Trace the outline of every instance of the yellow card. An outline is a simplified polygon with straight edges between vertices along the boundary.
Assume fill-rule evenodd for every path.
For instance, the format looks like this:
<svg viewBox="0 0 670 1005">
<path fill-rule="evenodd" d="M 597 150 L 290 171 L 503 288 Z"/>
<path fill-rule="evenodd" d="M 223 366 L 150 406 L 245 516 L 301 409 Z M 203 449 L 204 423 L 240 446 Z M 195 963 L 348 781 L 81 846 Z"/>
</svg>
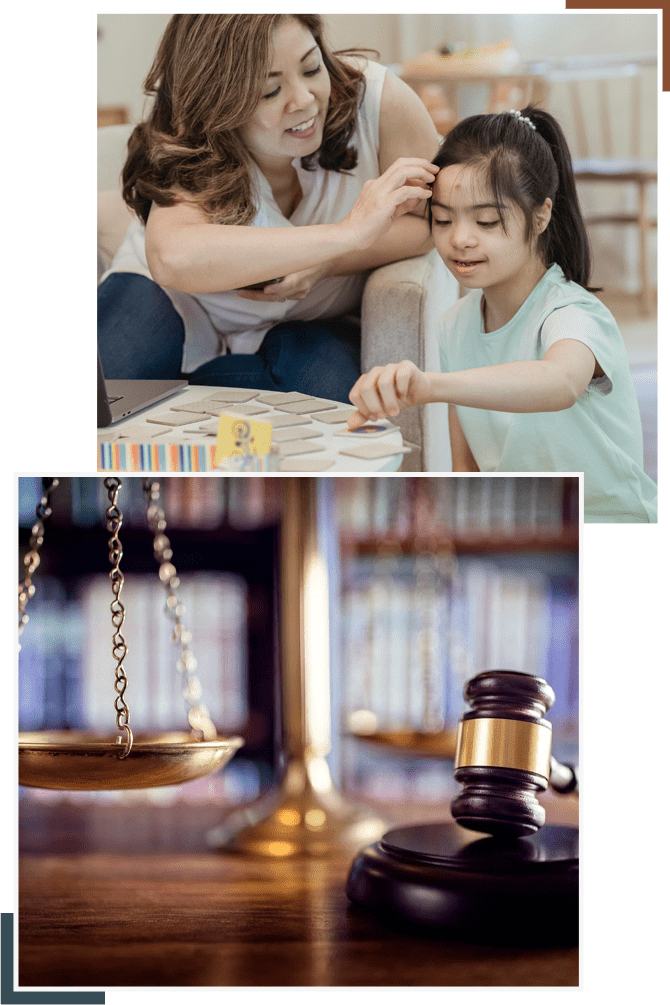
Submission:
<svg viewBox="0 0 670 1005">
<path fill-rule="evenodd" d="M 215 459 L 215 465 L 219 464 L 223 458 L 234 456 L 247 456 L 253 454 L 263 455 L 270 452 L 273 428 L 271 423 L 244 418 L 222 413 L 219 418 Z"/>
</svg>

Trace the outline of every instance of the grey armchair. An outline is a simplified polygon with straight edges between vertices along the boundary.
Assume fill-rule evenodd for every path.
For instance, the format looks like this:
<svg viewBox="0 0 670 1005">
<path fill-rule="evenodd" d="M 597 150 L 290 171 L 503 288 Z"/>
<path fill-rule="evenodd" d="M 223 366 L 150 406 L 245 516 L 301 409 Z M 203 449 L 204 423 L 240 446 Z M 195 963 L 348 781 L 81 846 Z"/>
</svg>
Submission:
<svg viewBox="0 0 670 1005">
<path fill-rule="evenodd" d="M 433 250 L 429 255 L 393 263 L 373 271 L 367 280 L 361 308 L 363 373 L 377 365 L 409 359 L 425 370 L 439 370 L 439 357 L 435 336 L 437 318 L 458 298 L 458 285 Z M 98 128 L 98 281 L 108 267 L 124 236 L 131 219 L 130 213 L 121 197 L 119 181 L 132 125 L 115 125 Z M 404 411 L 397 420 L 404 439 L 413 449 L 403 460 L 402 471 L 451 471 L 446 405 L 434 404 Z"/>
<path fill-rule="evenodd" d="M 459 296 L 459 284 L 443 265 L 436 250 L 427 255 L 386 265 L 372 272 L 366 284 L 362 302 L 362 367 L 364 372 L 377 365 L 409 359 L 423 370 L 436 371 L 440 369 L 439 352 L 435 334 L 439 317 Z M 401 470 L 412 470 L 442 472 L 451 470 L 451 457 L 448 432 L 448 405 L 433 404 L 404 410 L 397 420 L 405 441 L 416 448 L 406 456 Z"/>
</svg>

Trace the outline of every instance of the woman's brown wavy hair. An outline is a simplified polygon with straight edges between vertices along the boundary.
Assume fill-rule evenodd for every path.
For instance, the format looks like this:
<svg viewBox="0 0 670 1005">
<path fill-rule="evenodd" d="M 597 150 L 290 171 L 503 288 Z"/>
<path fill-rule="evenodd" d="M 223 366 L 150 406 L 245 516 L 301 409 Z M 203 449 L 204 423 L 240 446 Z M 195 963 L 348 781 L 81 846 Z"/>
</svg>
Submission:
<svg viewBox="0 0 670 1005">
<path fill-rule="evenodd" d="M 148 117 L 133 130 L 128 145 L 128 156 L 122 173 L 123 197 L 130 208 L 146 223 L 152 201 L 161 206 L 174 205 L 177 189 L 187 193 L 205 211 L 212 222 L 241 225 L 250 223 L 256 213 L 250 169 L 251 158 L 237 131 L 250 118 L 264 94 L 273 56 L 273 31 L 284 18 L 294 19 L 307 27 L 319 46 L 331 81 L 331 96 L 320 150 L 302 160 L 303 167 L 345 171 L 356 167 L 358 152 L 349 142 L 356 125 L 358 105 L 363 94 L 364 74 L 328 48 L 320 14 L 178 14 L 171 17 L 144 85 L 145 93 L 155 99 Z"/>
</svg>

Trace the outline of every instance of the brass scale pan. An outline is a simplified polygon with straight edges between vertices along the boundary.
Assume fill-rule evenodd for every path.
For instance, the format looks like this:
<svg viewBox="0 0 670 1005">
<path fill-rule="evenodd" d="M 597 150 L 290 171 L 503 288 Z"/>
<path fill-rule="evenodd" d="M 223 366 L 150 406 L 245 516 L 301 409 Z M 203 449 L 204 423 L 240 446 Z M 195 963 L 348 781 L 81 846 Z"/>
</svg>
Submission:
<svg viewBox="0 0 670 1005">
<path fill-rule="evenodd" d="M 202 777 L 223 767 L 244 743 L 239 737 L 202 741 L 193 738 L 189 732 L 169 732 L 135 736 L 130 753 L 124 759 L 119 758 L 120 747 L 109 734 L 80 731 L 19 732 L 19 784 L 23 786 L 67 790 L 102 790 L 143 788 L 178 784 Z"/>
</svg>

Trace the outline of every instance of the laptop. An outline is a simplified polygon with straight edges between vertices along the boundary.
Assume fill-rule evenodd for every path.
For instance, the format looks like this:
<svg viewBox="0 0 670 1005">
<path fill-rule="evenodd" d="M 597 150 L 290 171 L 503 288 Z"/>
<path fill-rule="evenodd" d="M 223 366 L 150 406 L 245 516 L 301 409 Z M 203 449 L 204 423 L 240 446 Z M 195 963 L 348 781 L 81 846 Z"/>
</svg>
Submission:
<svg viewBox="0 0 670 1005">
<path fill-rule="evenodd" d="M 115 379 L 105 380 L 98 353 L 97 425 L 99 429 L 105 427 L 164 399 L 188 386 L 186 379 L 169 380 L 131 380 Z"/>
</svg>

